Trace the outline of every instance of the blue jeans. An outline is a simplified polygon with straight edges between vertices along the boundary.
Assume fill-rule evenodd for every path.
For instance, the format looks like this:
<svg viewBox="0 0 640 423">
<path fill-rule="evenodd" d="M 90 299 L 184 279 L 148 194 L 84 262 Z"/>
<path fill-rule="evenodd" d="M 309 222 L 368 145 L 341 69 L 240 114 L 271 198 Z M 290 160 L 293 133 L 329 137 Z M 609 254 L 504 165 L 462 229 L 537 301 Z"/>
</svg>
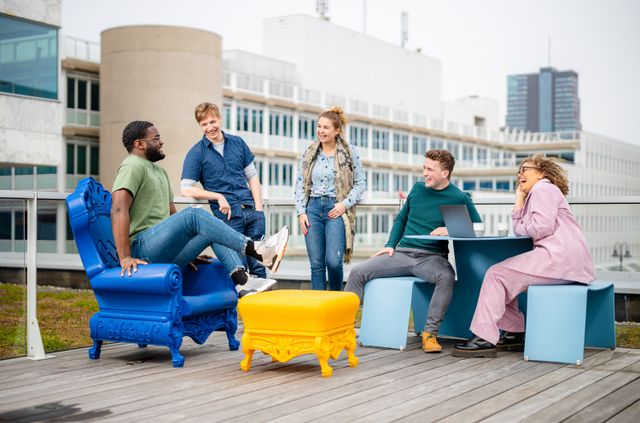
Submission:
<svg viewBox="0 0 640 423">
<path fill-rule="evenodd" d="M 203 209 L 189 207 L 173 215 L 156 225 L 138 233 L 131 245 L 132 256 L 153 263 L 174 263 L 183 268 L 199 255 L 206 247 L 210 246 L 229 274 L 244 267 L 243 263 L 238 253 L 243 253 L 249 238 L 237 232 Z"/>
<path fill-rule="evenodd" d="M 232 215 L 231 220 L 227 220 L 227 216 L 221 212 L 216 208 L 212 208 L 213 214 L 229 226 L 240 233 L 256 241 L 260 240 L 265 234 L 265 217 L 263 211 L 257 211 L 252 208 L 244 208 L 241 215 Z M 241 255 L 240 258 L 244 266 L 250 273 L 262 278 L 266 278 L 267 276 L 265 267 L 259 261 L 252 257 Z"/>
<path fill-rule="evenodd" d="M 329 290 L 342 291 L 343 283 L 343 261 L 346 245 L 344 221 L 342 217 L 331 219 L 327 215 L 335 204 L 335 197 L 311 197 L 306 209 L 309 222 L 309 226 L 305 241 L 309 257 L 311 269 L 311 280 L 312 290 L 326 290 L 326 275 L 328 270 Z"/>
</svg>

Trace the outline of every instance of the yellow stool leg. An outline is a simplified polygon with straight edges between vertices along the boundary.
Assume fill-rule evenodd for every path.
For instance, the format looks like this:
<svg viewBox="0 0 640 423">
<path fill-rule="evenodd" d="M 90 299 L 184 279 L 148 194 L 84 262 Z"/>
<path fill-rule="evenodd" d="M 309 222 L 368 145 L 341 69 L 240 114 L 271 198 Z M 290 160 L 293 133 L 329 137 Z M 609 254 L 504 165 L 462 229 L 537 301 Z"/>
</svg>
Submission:
<svg viewBox="0 0 640 423">
<path fill-rule="evenodd" d="M 348 359 L 348 363 L 349 367 L 357 367 L 359 360 L 355 355 L 356 344 L 355 331 L 351 331 L 351 332 L 348 336 L 348 340 L 345 349 L 347 353 Z"/>
<path fill-rule="evenodd" d="M 325 337 L 317 336 L 314 343 L 314 352 L 318 359 L 321 367 L 321 371 L 322 377 L 331 377 L 333 371 L 332 367 L 328 365 L 328 360 L 330 356 L 331 347 L 328 341 Z"/>
<path fill-rule="evenodd" d="M 242 349 L 244 354 L 244 359 L 241 361 L 240 366 L 241 370 L 245 371 L 245 372 L 250 370 L 252 357 L 253 357 L 254 349 L 251 349 L 251 338 L 249 334 L 245 332 L 242 337 L 241 341 L 242 345 Z"/>
</svg>

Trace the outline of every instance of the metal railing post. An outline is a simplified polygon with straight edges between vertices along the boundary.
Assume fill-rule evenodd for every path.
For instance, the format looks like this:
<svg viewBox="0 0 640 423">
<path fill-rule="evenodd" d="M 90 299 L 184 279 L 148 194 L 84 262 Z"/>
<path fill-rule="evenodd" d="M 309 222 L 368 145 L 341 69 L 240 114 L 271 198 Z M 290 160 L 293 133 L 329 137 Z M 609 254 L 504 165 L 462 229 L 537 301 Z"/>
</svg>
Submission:
<svg viewBox="0 0 640 423">
<path fill-rule="evenodd" d="M 54 357 L 51 355 L 46 355 L 44 349 L 38 322 L 37 317 L 37 263 L 36 259 L 37 249 L 37 192 L 35 192 L 32 198 L 27 199 L 27 303 L 27 358 L 33 360 L 40 360 Z"/>
</svg>

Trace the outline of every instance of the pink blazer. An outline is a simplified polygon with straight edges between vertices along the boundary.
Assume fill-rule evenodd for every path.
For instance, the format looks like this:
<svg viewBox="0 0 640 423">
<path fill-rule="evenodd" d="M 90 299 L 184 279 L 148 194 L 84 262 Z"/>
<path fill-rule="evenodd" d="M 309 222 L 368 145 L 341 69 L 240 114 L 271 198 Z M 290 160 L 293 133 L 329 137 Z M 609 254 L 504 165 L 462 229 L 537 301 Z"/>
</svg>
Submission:
<svg viewBox="0 0 640 423">
<path fill-rule="evenodd" d="M 547 179 L 543 179 L 534 185 L 525 202 L 524 207 L 512 213 L 514 233 L 518 235 L 528 235 L 533 239 L 534 247 L 532 251 L 518 255 L 506 260 L 502 264 L 511 269 L 524 273 L 544 277 L 585 283 L 589 283 L 595 279 L 593 264 L 584 236 L 580 227 L 570 209 L 567 201 L 559 189 Z"/>
</svg>

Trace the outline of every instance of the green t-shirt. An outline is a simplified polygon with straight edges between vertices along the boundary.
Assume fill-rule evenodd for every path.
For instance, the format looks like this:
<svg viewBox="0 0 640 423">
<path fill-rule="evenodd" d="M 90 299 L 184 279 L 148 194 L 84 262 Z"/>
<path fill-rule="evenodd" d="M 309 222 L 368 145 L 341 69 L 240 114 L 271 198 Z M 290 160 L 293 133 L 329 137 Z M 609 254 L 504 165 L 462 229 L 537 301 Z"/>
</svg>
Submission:
<svg viewBox="0 0 640 423">
<path fill-rule="evenodd" d="M 160 166 L 134 154 L 130 154 L 122 162 L 116 174 L 113 186 L 113 192 L 122 189 L 128 190 L 134 198 L 129 212 L 130 216 L 130 228 L 129 232 L 131 239 L 139 232 L 155 225 L 169 217 L 170 213 L 169 204 L 174 198 L 166 171 Z"/>
<path fill-rule="evenodd" d="M 403 207 L 396 217 L 388 240 L 385 247 L 397 248 L 398 247 L 422 249 L 438 253 L 448 253 L 448 241 L 440 241 L 423 240 L 403 238 L 408 235 L 428 235 L 436 228 L 445 226 L 440 209 L 440 205 L 457 205 L 462 204 L 467 206 L 472 221 L 480 223 L 481 219 L 469 195 L 452 184 L 440 191 L 427 187 L 424 182 L 417 182 L 409 194 Z"/>
</svg>

